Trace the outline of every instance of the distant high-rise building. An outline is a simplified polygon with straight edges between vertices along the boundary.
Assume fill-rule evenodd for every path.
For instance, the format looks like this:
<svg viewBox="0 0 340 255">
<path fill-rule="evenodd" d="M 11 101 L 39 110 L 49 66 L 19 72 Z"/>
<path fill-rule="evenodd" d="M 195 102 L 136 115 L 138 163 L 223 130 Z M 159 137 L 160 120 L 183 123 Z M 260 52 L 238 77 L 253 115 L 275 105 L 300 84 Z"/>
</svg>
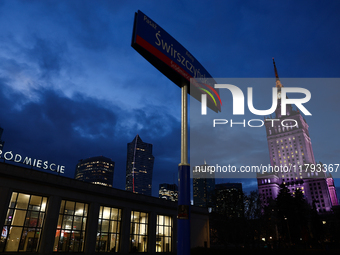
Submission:
<svg viewBox="0 0 340 255">
<path fill-rule="evenodd" d="M 291 105 L 286 105 L 286 115 L 281 115 L 281 91 L 282 85 L 279 78 L 274 60 L 273 61 L 275 74 L 276 76 L 277 98 L 277 108 L 275 112 L 275 120 L 271 117 L 266 119 L 265 123 L 270 160 L 272 167 L 278 169 L 285 167 L 290 171 L 275 171 L 265 174 L 257 174 L 259 194 L 262 201 L 262 206 L 268 206 L 270 201 L 276 198 L 279 192 L 281 184 L 286 185 L 293 197 L 298 189 L 303 193 L 306 200 L 311 206 L 315 205 L 316 209 L 320 213 L 331 211 L 332 206 L 338 205 L 338 201 L 333 179 L 331 176 L 326 174 L 322 164 L 318 164 L 323 168 L 319 171 L 311 171 L 306 169 L 307 165 L 316 165 L 307 123 L 298 110 L 293 110 Z"/>
<path fill-rule="evenodd" d="M 199 165 L 200 170 L 196 169 L 196 167 L 194 167 L 193 172 L 193 195 L 194 205 L 204 207 L 213 207 L 212 197 L 215 187 L 215 176 L 214 172 L 210 172 L 210 170 L 209 165 L 207 165 L 205 161 L 204 164 L 200 166 Z"/>
<path fill-rule="evenodd" d="M 172 201 L 178 201 L 178 186 L 175 184 L 170 184 L 164 183 L 159 185 L 159 198 L 160 198 Z"/>
<path fill-rule="evenodd" d="M 4 143 L 5 142 L 1 140 L 2 132 L 3 134 L 3 130 L 0 126 L 0 149 L 2 152 L 3 149 Z"/>
<path fill-rule="evenodd" d="M 127 153 L 126 176 L 126 190 L 132 192 L 151 196 L 152 184 L 152 178 L 154 162 L 154 157 L 152 154 L 152 144 L 147 143 L 143 142 L 139 135 L 137 135 L 132 142 L 127 144 Z"/>
<path fill-rule="evenodd" d="M 80 160 L 76 167 L 75 175 L 75 179 L 96 184 L 112 187 L 113 183 L 113 176 L 114 172 L 115 162 L 108 158 L 103 156 L 98 156 L 96 157 L 92 157 L 84 160 Z"/>
<path fill-rule="evenodd" d="M 221 184 L 216 184 L 214 194 L 214 204 L 213 211 L 224 214 L 229 218 L 238 218 L 244 216 L 244 205 L 243 200 L 242 183 L 225 183 Z"/>
</svg>

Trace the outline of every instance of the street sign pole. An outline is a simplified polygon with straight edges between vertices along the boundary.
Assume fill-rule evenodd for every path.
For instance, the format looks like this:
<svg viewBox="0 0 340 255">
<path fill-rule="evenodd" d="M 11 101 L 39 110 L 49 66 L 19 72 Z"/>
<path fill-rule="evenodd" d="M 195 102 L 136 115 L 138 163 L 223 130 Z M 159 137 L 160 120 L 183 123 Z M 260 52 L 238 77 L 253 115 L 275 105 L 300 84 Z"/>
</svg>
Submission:
<svg viewBox="0 0 340 255">
<path fill-rule="evenodd" d="M 216 112 L 221 111 L 221 101 L 218 94 L 218 90 L 213 89 L 212 84 L 206 84 L 206 80 L 212 77 L 202 65 L 197 60 L 194 56 L 160 26 L 154 21 L 139 10 L 135 15 L 131 46 L 163 74 L 181 88 L 182 92 L 182 103 L 181 110 L 182 114 L 181 121 L 181 162 L 178 166 L 178 178 L 179 194 L 178 196 L 177 255 L 190 255 L 190 196 L 190 166 L 188 162 L 188 104 L 187 100 L 188 94 L 200 102 L 203 94 L 208 94 L 212 99 L 206 102 L 207 107 Z M 192 78 L 197 80 L 190 89 L 188 87 Z M 215 101 L 215 97 L 219 99 Z"/>
<path fill-rule="evenodd" d="M 188 109 L 188 104 L 187 100 L 188 90 L 188 86 L 185 82 L 181 88 L 182 95 L 181 106 L 181 162 L 178 167 L 178 183 L 179 187 L 178 204 L 178 216 L 177 239 L 177 255 L 190 255 L 190 189 L 190 166 L 188 162 L 188 115 L 187 117 Z"/>
</svg>

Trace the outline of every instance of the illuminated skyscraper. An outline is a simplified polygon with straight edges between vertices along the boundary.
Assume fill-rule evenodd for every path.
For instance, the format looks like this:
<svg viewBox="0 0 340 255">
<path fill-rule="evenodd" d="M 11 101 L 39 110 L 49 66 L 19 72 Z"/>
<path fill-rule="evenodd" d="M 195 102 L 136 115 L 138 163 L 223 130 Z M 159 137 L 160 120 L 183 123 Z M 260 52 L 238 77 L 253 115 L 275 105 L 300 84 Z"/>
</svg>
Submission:
<svg viewBox="0 0 340 255">
<path fill-rule="evenodd" d="M 80 160 L 76 167 L 75 179 L 96 184 L 112 187 L 113 183 L 113 178 L 115 162 L 110 159 L 103 156 L 99 156 L 97 157 L 92 157 L 84 160 Z"/>
<path fill-rule="evenodd" d="M 159 185 L 159 198 L 160 198 L 172 201 L 178 201 L 178 186 L 175 184 L 173 184 L 163 183 Z"/>
<path fill-rule="evenodd" d="M 229 218 L 239 218 L 244 216 L 244 205 L 243 198 L 242 183 L 224 183 L 220 184 L 216 184 L 214 194 L 214 203 L 213 211 L 224 214 Z"/>
<path fill-rule="evenodd" d="M 137 193 L 151 196 L 152 184 L 152 178 L 154 162 L 154 157 L 152 154 L 152 144 L 147 143 L 143 142 L 139 135 L 137 135 L 132 142 L 127 144 L 127 153 L 126 176 L 126 186 L 125 190 Z"/>
<path fill-rule="evenodd" d="M 319 213 L 330 211 L 333 206 L 338 204 L 333 178 L 324 172 L 310 171 L 306 171 L 304 167 L 302 172 L 299 170 L 299 166 L 305 166 L 305 164 L 316 164 L 312 148 L 311 140 L 308 129 L 309 126 L 298 110 L 293 110 L 292 105 L 287 105 L 285 117 L 281 115 L 281 91 L 282 85 L 279 78 L 274 60 L 273 61 L 275 74 L 276 76 L 276 86 L 278 90 L 278 106 L 275 112 L 276 117 L 275 119 L 280 121 L 266 121 L 265 123 L 271 166 L 275 167 L 286 166 L 291 170 L 286 172 L 282 171 L 258 175 L 258 185 L 259 193 L 262 199 L 262 206 L 268 206 L 271 199 L 275 199 L 279 192 L 279 185 L 283 184 L 287 186 L 291 194 L 295 195 L 296 190 L 301 190 L 304 195 L 306 200 L 312 207 L 313 203 Z M 271 117 L 265 120 L 273 120 Z"/>
<path fill-rule="evenodd" d="M 213 206 L 212 196 L 215 189 L 215 173 L 210 171 L 209 165 L 207 165 L 205 161 L 204 164 L 200 166 L 200 171 L 198 172 L 194 167 L 193 172 L 193 195 L 194 205 L 204 207 L 213 207 L 214 205 Z"/>
</svg>

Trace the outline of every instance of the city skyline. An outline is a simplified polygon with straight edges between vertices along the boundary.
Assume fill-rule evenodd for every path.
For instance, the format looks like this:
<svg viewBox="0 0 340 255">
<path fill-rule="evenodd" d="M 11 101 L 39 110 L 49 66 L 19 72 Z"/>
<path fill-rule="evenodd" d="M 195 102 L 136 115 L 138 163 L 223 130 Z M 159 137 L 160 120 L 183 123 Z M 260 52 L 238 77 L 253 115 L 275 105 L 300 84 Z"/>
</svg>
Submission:
<svg viewBox="0 0 340 255">
<path fill-rule="evenodd" d="M 249 0 L 243 3 L 231 2 L 226 3 L 198 1 L 174 2 L 170 5 L 161 2 L 135 1 L 129 4 L 103 0 L 100 5 L 92 1 L 73 2 L 65 1 L 26 2 L 22 1 L 0 1 L 0 26 L 3 32 L 0 43 L 0 105 L 2 110 L 0 114 L 0 125 L 4 130 L 1 140 L 5 141 L 4 150 L 39 159 L 45 159 L 65 166 L 65 176 L 73 178 L 75 166 L 80 158 L 86 158 L 98 155 L 106 155 L 116 162 L 113 186 L 124 190 L 125 184 L 126 145 L 137 133 L 154 146 L 155 165 L 153 175 L 153 186 L 173 180 L 180 161 L 180 89 L 165 77 L 137 53 L 131 46 L 131 41 L 134 13 L 139 9 L 155 21 L 185 47 L 215 77 L 274 77 L 271 60 L 274 56 L 279 69 L 280 77 L 339 78 L 340 56 L 338 30 L 340 3 L 311 3 L 307 5 L 302 1 L 255 4 Z M 312 113 L 317 108 L 322 109 L 322 113 L 308 119 L 316 160 L 329 164 L 340 163 L 337 131 L 340 88 L 335 83 L 333 87 L 317 88 L 313 91 L 310 106 Z M 255 134 L 246 130 L 237 134 L 230 132 L 225 135 L 233 146 L 226 154 L 230 162 L 242 161 L 242 154 L 256 157 L 264 163 L 270 163 L 266 146 L 265 130 L 261 129 Z M 243 189 L 247 192 L 257 189 L 256 179 L 243 179 Z M 328 129 L 325 133 L 324 122 L 328 122 Z M 153 189 L 153 196 L 157 196 L 158 189 Z M 339 180 L 335 180 L 335 185 L 340 187 Z"/>
</svg>

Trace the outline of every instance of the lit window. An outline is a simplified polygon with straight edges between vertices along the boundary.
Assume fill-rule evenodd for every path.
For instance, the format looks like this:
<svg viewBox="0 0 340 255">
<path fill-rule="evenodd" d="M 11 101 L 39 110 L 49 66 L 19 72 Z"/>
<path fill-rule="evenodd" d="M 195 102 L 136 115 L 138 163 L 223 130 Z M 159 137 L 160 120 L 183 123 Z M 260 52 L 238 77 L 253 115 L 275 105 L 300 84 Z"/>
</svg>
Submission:
<svg viewBox="0 0 340 255">
<path fill-rule="evenodd" d="M 131 211 L 131 216 L 130 237 L 130 246 L 129 251 L 132 252 L 147 252 L 148 246 L 147 248 L 148 238 L 148 213 L 146 213 L 135 211 Z"/>
<path fill-rule="evenodd" d="M 172 234 L 173 230 L 172 225 L 172 218 L 169 216 L 157 215 L 157 220 L 156 241 L 156 252 L 171 252 L 172 250 Z"/>
<path fill-rule="evenodd" d="M 101 206 L 100 211 L 98 222 L 98 228 L 96 246 L 96 252 L 118 252 L 120 235 L 121 213 L 121 209 L 107 207 Z"/>
<path fill-rule="evenodd" d="M 71 252 L 84 252 L 84 245 L 86 224 L 88 205 L 83 203 L 62 200 L 59 215 L 58 223 L 55 238 L 54 246 L 53 251 Z"/>
<path fill-rule="evenodd" d="M 45 211 L 47 200 L 47 198 L 45 197 L 13 192 L 3 227 L 1 236 L 0 251 L 11 252 L 37 252 L 40 240 L 40 235 L 42 231 L 45 215 Z"/>
</svg>

